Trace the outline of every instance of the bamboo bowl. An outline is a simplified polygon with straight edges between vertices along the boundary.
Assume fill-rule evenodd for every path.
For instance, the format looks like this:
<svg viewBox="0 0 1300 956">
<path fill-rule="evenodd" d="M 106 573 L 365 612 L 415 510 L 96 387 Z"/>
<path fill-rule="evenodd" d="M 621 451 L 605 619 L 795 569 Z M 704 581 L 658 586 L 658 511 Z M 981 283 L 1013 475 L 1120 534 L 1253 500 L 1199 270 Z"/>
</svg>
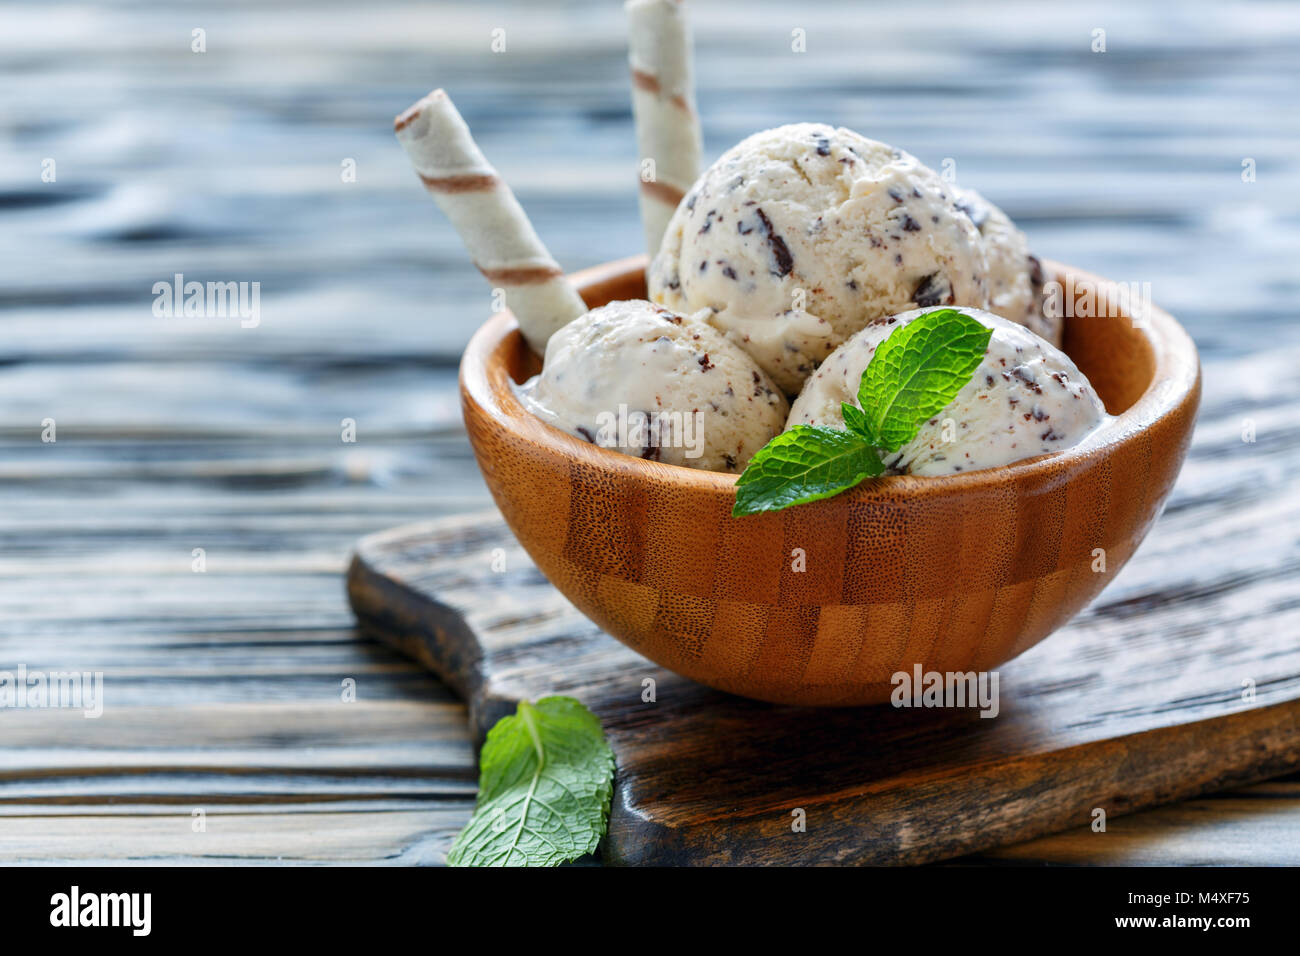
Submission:
<svg viewBox="0 0 1300 956">
<path fill-rule="evenodd" d="M 858 705 L 888 701 L 896 671 L 987 671 L 1027 650 L 1070 619 L 1114 577 L 1143 539 L 1175 482 L 1189 443 L 1201 392 L 1195 345 L 1171 315 L 1154 308 L 1139 327 L 1127 316 L 1067 319 L 1065 350 L 1087 375 L 1114 419 L 1076 448 L 999 468 L 934 478 L 894 477 L 872 480 L 835 498 L 762 515 L 731 518 L 735 477 L 632 458 L 579 440 L 542 423 L 523 408 L 510 387 L 538 371 L 541 360 L 526 347 L 509 312 L 496 314 L 473 336 L 460 367 L 461 398 L 467 429 L 480 468 L 505 520 L 542 572 L 579 609 L 614 637 L 663 667 L 720 690 L 766 701 L 804 705 Z M 645 296 L 643 256 L 591 268 L 572 277 L 589 306 Z M 1099 313 L 1120 302 L 1116 284 L 1055 263 L 1045 263 L 1046 274 L 1062 284 L 1066 303 L 1095 290 Z"/>
</svg>

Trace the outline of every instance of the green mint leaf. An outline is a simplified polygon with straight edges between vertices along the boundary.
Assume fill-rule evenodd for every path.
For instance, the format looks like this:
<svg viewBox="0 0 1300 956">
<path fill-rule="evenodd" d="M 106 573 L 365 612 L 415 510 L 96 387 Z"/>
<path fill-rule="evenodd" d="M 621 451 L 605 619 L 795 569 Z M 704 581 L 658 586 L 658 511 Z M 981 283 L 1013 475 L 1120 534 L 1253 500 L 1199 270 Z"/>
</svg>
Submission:
<svg viewBox="0 0 1300 956">
<path fill-rule="evenodd" d="M 882 450 L 892 453 L 914 438 L 921 425 L 947 406 L 968 382 L 985 355 L 992 330 L 956 309 L 938 309 L 920 315 L 895 330 L 876 350 L 861 379 L 858 398 L 867 420 L 867 433 Z"/>
<path fill-rule="evenodd" d="M 858 435 L 866 441 L 871 442 L 874 446 L 874 437 L 871 432 L 871 426 L 865 413 L 855 405 L 847 402 L 842 402 L 841 407 L 843 419 L 848 430 Z"/>
<path fill-rule="evenodd" d="M 853 432 L 821 426 L 800 425 L 776 436 L 754 456 L 738 480 L 733 517 L 780 509 L 833 496 L 856 485 L 866 478 L 881 474 L 883 465 L 872 444 Z"/>
<path fill-rule="evenodd" d="M 733 517 L 770 511 L 831 497 L 885 471 L 880 453 L 896 451 L 913 438 L 923 424 L 952 402 L 983 360 L 993 330 L 955 308 L 928 311 L 899 326 L 878 346 L 859 383 L 858 407 L 848 402 L 840 403 L 846 430 L 801 424 L 775 437 L 755 455 L 738 480 Z"/>
<path fill-rule="evenodd" d="M 448 853 L 447 863 L 454 866 L 555 866 L 593 852 L 607 827 L 615 761 L 597 718 L 575 698 L 556 696 L 540 699 L 535 705 L 521 700 L 516 714 L 500 719 L 488 733 L 480 757 L 479 792 L 473 816 Z"/>
</svg>

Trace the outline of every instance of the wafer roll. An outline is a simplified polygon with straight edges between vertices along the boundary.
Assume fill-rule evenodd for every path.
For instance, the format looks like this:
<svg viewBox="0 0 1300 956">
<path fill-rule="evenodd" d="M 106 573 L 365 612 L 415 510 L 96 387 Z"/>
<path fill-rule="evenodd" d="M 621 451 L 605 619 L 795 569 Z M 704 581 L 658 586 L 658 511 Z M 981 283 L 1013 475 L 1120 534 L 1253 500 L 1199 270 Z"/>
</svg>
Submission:
<svg viewBox="0 0 1300 956">
<path fill-rule="evenodd" d="M 656 255 L 671 214 L 698 176 L 702 150 L 700 125 L 694 102 L 691 48 L 688 26 L 683 5 L 675 0 L 631 0 L 625 5 L 629 20 L 629 60 L 632 82 L 632 95 L 639 153 L 642 165 L 646 159 L 654 159 L 654 180 L 647 182 L 642 170 L 640 190 L 640 206 L 647 250 L 652 259 Z"/>
<path fill-rule="evenodd" d="M 542 243 L 511 190 L 483 156 L 468 127 L 445 92 L 438 88 L 395 118 L 394 129 L 422 182 L 459 234 L 477 268 L 493 286 L 505 289 L 506 301 L 529 345 L 541 355 L 551 334 L 587 310 L 584 303 Z"/>
</svg>

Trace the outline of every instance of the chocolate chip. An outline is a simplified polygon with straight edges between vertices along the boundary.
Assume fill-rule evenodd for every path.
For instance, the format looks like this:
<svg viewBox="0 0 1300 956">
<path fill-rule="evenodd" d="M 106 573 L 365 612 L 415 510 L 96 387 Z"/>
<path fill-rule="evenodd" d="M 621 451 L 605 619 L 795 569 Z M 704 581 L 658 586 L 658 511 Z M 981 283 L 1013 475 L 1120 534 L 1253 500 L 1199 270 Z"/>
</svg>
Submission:
<svg viewBox="0 0 1300 956">
<path fill-rule="evenodd" d="M 1041 387 L 1037 384 L 1036 379 L 1032 371 L 1026 365 L 1018 365 L 1011 370 L 1011 375 L 1026 385 L 1029 389 L 1038 394 L 1041 394 Z"/>
<path fill-rule="evenodd" d="M 765 230 L 768 242 L 772 250 L 777 268 L 775 274 L 782 278 L 792 272 L 793 264 L 792 256 L 783 239 L 774 232 L 771 222 L 761 208 L 756 208 L 756 212 Z"/>
<path fill-rule="evenodd" d="M 829 139 L 823 137 L 818 139 L 816 151 L 818 155 L 825 156 L 830 156 L 830 146 Z"/>
<path fill-rule="evenodd" d="M 1029 271 L 1029 277 L 1032 284 L 1036 289 L 1044 286 L 1045 278 L 1041 261 L 1033 255 L 1029 255 L 1027 259 Z"/>
<path fill-rule="evenodd" d="M 921 226 L 909 215 L 905 214 L 903 217 L 902 226 L 903 230 L 909 232 L 916 232 L 921 230 Z"/>
<path fill-rule="evenodd" d="M 708 353 L 705 353 L 697 360 L 704 372 L 706 372 L 714 368 L 714 364 L 710 362 Z"/>
<path fill-rule="evenodd" d="M 966 214 L 978 230 L 982 230 L 991 212 L 990 207 L 985 203 L 978 202 L 968 195 L 966 195 L 955 201 L 954 205 L 960 211 Z"/>
<path fill-rule="evenodd" d="M 913 294 L 913 300 L 918 307 L 930 307 L 945 304 L 952 304 L 955 300 L 950 284 L 945 276 L 941 273 L 936 272 L 922 278 L 918 284 Z"/>
</svg>

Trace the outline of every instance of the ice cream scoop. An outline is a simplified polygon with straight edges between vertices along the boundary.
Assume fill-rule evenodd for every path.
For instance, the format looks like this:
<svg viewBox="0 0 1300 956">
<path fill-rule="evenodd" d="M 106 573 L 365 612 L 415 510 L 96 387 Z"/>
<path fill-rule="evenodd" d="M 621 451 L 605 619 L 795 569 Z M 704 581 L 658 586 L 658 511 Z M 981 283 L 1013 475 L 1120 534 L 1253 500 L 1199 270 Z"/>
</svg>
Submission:
<svg viewBox="0 0 1300 956">
<path fill-rule="evenodd" d="M 1026 236 L 1000 208 L 986 200 L 977 191 L 958 189 L 957 206 L 969 215 L 984 243 L 989 268 L 989 310 L 1030 329 L 1059 348 L 1062 342 L 1063 322 L 1060 316 L 1047 316 L 1042 308 L 1043 271 L 1040 261 L 1030 253 Z"/>
<path fill-rule="evenodd" d="M 1075 446 L 1106 419 L 1105 408 L 1085 376 L 1063 352 L 1022 326 L 987 311 L 963 307 L 962 311 L 993 330 L 984 359 L 969 381 L 943 411 L 922 425 L 915 438 L 897 451 L 882 457 L 891 472 L 931 476 L 995 467 Z M 928 310 L 913 310 L 865 327 L 837 349 L 811 377 L 792 406 L 787 427 L 803 424 L 843 427 L 842 402 L 857 404 L 858 383 L 877 348 L 896 328 Z"/>
<path fill-rule="evenodd" d="M 709 321 L 742 346 L 782 389 L 792 394 L 834 349 L 869 322 L 914 307 L 989 304 L 988 266 L 983 242 L 970 216 L 958 206 L 955 188 L 909 154 L 842 128 L 805 122 L 756 133 L 727 152 L 699 178 L 674 214 L 648 275 L 650 298 L 680 312 L 710 309 Z"/>
<path fill-rule="evenodd" d="M 642 458 L 720 472 L 741 472 L 755 452 L 783 429 L 788 409 L 786 399 L 751 358 L 701 318 L 688 317 L 643 300 L 613 301 L 572 321 L 550 336 L 541 372 L 518 388 L 525 406 L 545 422 L 589 442 Z"/>
</svg>

